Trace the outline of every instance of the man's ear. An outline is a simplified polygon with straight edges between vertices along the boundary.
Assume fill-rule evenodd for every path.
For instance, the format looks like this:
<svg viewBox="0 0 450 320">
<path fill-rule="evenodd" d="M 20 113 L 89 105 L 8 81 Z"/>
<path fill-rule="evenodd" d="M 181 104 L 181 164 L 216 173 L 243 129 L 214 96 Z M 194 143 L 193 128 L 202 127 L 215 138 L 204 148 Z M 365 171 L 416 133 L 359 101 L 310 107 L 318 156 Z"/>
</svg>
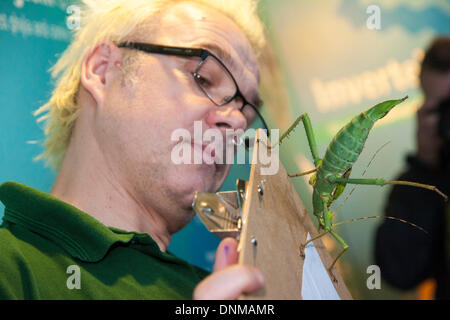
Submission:
<svg viewBox="0 0 450 320">
<path fill-rule="evenodd" d="M 92 96 L 98 105 L 103 102 L 106 88 L 114 78 L 119 75 L 118 70 L 119 72 L 122 61 L 122 52 L 115 44 L 111 42 L 99 43 L 84 57 L 81 69 L 81 82 L 84 87 Z"/>
</svg>

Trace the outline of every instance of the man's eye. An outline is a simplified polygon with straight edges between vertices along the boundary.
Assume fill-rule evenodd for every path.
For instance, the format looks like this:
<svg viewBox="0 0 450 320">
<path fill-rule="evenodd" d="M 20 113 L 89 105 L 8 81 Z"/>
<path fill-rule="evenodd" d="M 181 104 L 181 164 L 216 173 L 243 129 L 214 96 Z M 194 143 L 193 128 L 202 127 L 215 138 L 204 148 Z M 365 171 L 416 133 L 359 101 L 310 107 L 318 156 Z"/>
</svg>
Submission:
<svg viewBox="0 0 450 320">
<path fill-rule="evenodd" d="M 206 78 L 197 73 L 193 73 L 193 75 L 198 84 L 203 87 L 206 88 L 212 85 L 212 83 Z"/>
<path fill-rule="evenodd" d="M 224 97 L 222 101 L 224 104 L 229 103 L 232 99 L 233 101 L 233 97 L 231 96 L 227 96 L 225 97 Z"/>
</svg>

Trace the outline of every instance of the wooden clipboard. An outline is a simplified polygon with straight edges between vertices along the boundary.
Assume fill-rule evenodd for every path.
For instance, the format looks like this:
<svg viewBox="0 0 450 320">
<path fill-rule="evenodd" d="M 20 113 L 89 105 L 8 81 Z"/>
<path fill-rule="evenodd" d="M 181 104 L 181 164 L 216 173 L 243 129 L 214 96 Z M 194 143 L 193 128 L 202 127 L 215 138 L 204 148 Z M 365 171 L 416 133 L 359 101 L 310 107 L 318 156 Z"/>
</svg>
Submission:
<svg viewBox="0 0 450 320">
<path fill-rule="evenodd" d="M 265 148 L 269 141 L 263 130 L 258 130 L 253 150 L 250 177 L 248 182 L 238 181 L 237 190 L 212 194 L 197 193 L 193 205 L 194 209 L 208 229 L 222 238 L 229 236 L 239 239 L 239 264 L 255 266 L 261 270 L 265 278 L 265 288 L 255 293 L 242 296 L 241 299 L 249 300 L 256 299 L 303 299 L 302 290 L 305 280 L 311 283 L 314 279 L 303 279 L 304 270 L 304 263 L 310 251 L 305 251 L 307 256 L 302 256 L 300 250 L 300 244 L 305 243 L 309 232 L 310 237 L 317 235 L 317 231 L 283 166 L 280 161 L 278 171 L 272 175 L 263 175 L 261 168 L 265 166 L 258 159 L 260 148 Z M 353 299 L 337 269 L 333 267 L 332 271 L 336 281 L 329 279 L 322 279 L 322 283 L 331 282 L 339 299 Z M 332 264 L 332 259 L 320 238 L 313 242 L 313 249 L 317 252 L 321 265 L 317 270 L 318 275 L 320 267 L 326 269 Z M 316 269 L 314 268 L 308 273 L 308 277 L 316 277 Z M 321 272 L 321 277 L 330 277 L 328 273 Z M 329 299 L 333 297 L 325 295 L 320 296 L 325 299 Z"/>
</svg>

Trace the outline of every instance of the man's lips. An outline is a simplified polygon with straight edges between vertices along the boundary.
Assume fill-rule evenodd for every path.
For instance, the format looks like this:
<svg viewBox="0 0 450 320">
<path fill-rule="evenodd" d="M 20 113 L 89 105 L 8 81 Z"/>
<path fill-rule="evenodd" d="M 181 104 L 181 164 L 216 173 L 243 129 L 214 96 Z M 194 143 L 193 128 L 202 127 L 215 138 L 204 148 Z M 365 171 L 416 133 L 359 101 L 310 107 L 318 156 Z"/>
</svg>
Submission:
<svg viewBox="0 0 450 320">
<path fill-rule="evenodd" d="M 207 150 L 208 150 L 207 154 L 211 155 L 212 158 L 215 158 L 215 149 L 212 144 L 203 144 L 202 146 L 202 150 L 204 154 L 206 149 Z"/>
<path fill-rule="evenodd" d="M 215 166 L 216 170 L 217 169 L 219 164 L 215 161 L 217 160 L 215 157 L 216 151 L 213 145 L 214 144 L 206 144 L 198 145 L 200 144 L 191 143 L 192 148 L 193 146 L 194 154 L 194 158 L 195 156 L 195 152 L 199 152 L 201 149 L 201 164 L 207 164 L 205 165 Z"/>
</svg>

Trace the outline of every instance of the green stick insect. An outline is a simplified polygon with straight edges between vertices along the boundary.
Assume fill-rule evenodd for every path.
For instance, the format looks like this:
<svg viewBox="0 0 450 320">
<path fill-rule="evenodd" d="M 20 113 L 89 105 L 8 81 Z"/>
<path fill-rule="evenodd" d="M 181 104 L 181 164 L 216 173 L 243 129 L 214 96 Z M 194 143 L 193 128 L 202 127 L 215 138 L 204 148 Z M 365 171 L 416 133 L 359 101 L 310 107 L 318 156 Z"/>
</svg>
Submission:
<svg viewBox="0 0 450 320">
<path fill-rule="evenodd" d="M 337 261 L 348 248 L 348 245 L 332 228 L 345 222 L 333 224 L 333 216 L 329 209 L 332 204 L 343 192 L 347 184 L 383 186 L 387 184 L 401 184 L 429 189 L 438 193 L 447 200 L 446 196 L 434 186 L 405 181 L 391 181 L 380 178 L 372 179 L 353 179 L 349 177 L 353 166 L 363 149 L 367 138 L 375 122 L 385 116 L 395 106 L 407 99 L 407 96 L 401 99 L 384 101 L 365 111 L 356 116 L 337 133 L 329 145 L 323 159 L 318 156 L 316 141 L 308 114 L 302 114 L 296 120 L 280 138 L 278 142 L 280 144 L 296 128 L 301 120 L 304 126 L 315 166 L 314 170 L 288 176 L 293 177 L 314 173 L 309 182 L 313 187 L 312 201 L 313 205 L 313 213 L 317 217 L 319 225 L 318 229 L 320 233 L 300 246 L 301 255 L 304 256 L 304 249 L 307 244 L 329 233 L 338 243 L 343 248 L 328 269 L 332 279 L 337 281 L 331 271 Z M 426 232 L 423 228 L 401 219 L 393 217 L 383 217 L 407 223 Z M 350 220 L 352 221 L 379 217 L 364 217 Z"/>
</svg>

